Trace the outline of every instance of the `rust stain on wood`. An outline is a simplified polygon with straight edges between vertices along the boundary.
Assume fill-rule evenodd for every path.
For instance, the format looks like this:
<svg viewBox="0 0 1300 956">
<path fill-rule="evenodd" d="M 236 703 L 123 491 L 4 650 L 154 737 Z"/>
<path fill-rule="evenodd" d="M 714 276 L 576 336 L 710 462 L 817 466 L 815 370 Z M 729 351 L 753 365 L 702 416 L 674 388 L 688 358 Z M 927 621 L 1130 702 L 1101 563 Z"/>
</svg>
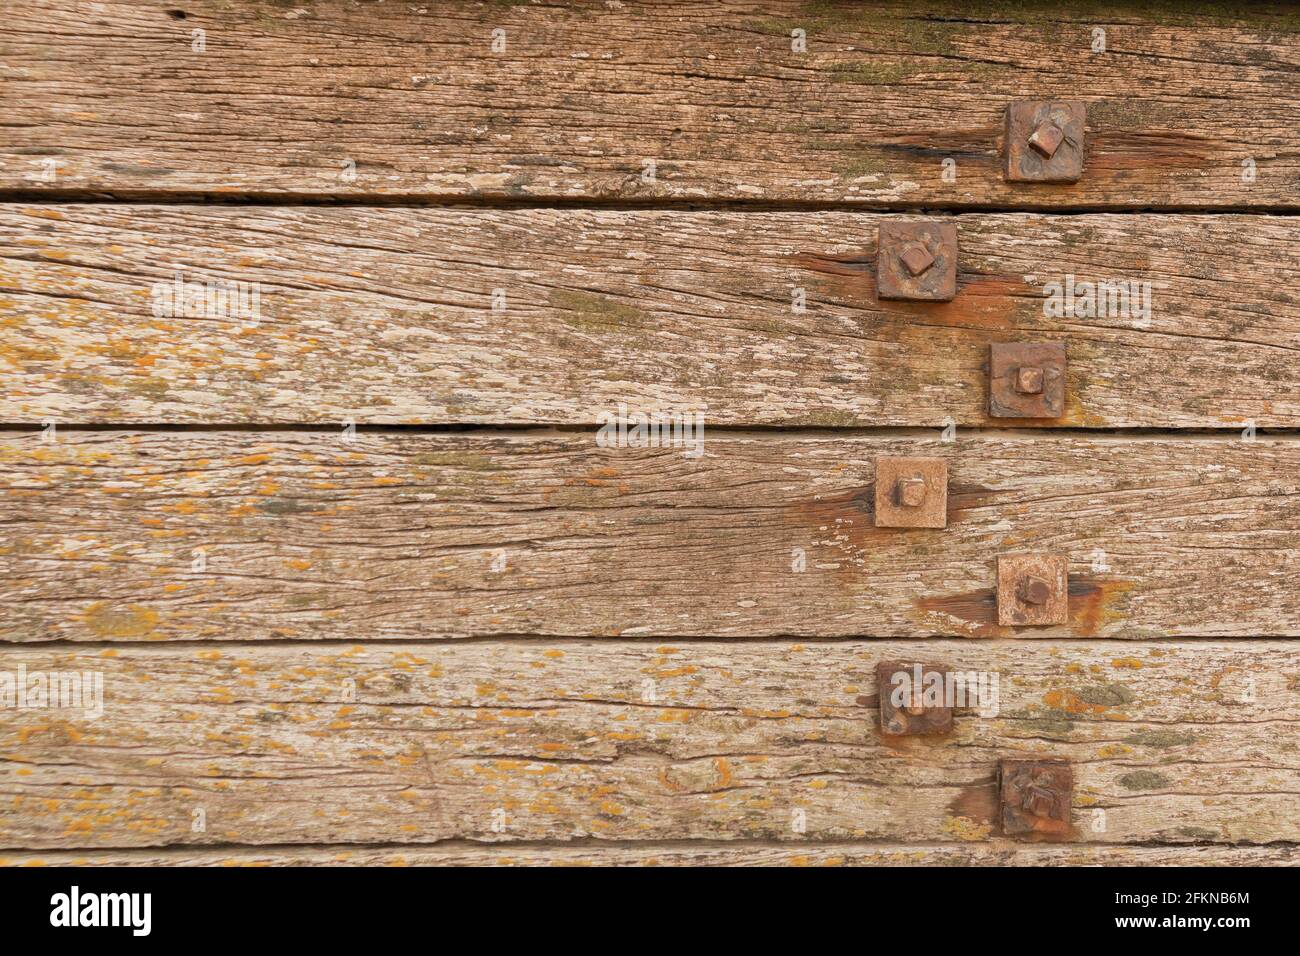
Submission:
<svg viewBox="0 0 1300 956">
<path fill-rule="evenodd" d="M 1071 574 L 1069 582 L 1069 615 L 1072 629 L 1081 636 L 1095 636 L 1104 625 L 1125 620 L 1125 606 L 1128 594 L 1135 588 L 1137 582 L 1110 578 L 1102 579 L 1081 575 Z"/>
<path fill-rule="evenodd" d="M 1105 625 L 1124 620 L 1124 599 L 1134 586 L 1134 582 L 1111 579 L 1104 580 L 1071 574 L 1069 584 L 1069 627 L 1072 633 L 1082 636 L 1095 636 Z M 921 596 L 914 599 L 913 605 L 921 614 L 920 620 L 931 614 L 943 614 L 972 626 L 971 636 L 991 638 L 1010 636 L 1017 633 L 1017 628 L 997 625 L 996 587 L 991 587 L 950 595 Z"/>
<path fill-rule="evenodd" d="M 1090 140 L 1084 175 L 1158 168 L 1217 169 L 1223 167 L 1225 155 L 1232 151 L 1230 144 L 1203 135 L 1173 131 L 1130 131 L 1089 132 Z"/>
<path fill-rule="evenodd" d="M 967 820 L 978 826 L 991 826 L 997 819 L 999 807 L 999 798 L 996 782 L 992 782 L 963 788 L 958 795 L 947 806 L 948 813 L 954 818 Z"/>
<path fill-rule="evenodd" d="M 953 300 L 944 302 L 897 299 L 881 300 L 878 295 L 875 271 L 875 251 L 864 254 L 837 254 L 814 252 L 798 252 L 787 257 L 791 265 L 825 277 L 825 284 L 832 295 L 847 302 L 859 302 L 878 310 L 886 316 L 903 315 L 923 319 L 925 325 L 961 329 L 1009 331 L 1017 327 L 1027 296 L 1037 296 L 1037 291 L 1020 277 L 1009 275 L 976 274 L 961 271 L 961 253 L 958 260 L 957 293 Z M 891 330 L 888 321 L 876 324 L 872 332 L 886 341 L 895 341 L 906 325 Z"/>
</svg>

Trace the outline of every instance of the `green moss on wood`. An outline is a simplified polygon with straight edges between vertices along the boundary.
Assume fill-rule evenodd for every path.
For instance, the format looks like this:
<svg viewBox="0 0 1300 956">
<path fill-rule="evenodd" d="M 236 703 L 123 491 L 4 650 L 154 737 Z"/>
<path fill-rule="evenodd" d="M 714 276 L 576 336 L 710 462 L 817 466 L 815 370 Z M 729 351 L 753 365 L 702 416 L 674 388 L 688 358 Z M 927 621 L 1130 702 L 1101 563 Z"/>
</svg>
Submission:
<svg viewBox="0 0 1300 956">
<path fill-rule="evenodd" d="M 1143 730 L 1123 738 L 1125 743 L 1148 748 L 1161 749 L 1191 745 L 1197 742 L 1198 738 L 1193 733 L 1171 730 Z"/>
<path fill-rule="evenodd" d="M 558 290 L 551 293 L 547 304 L 561 312 L 561 320 L 567 325 L 578 330 L 592 332 L 606 332 L 612 330 L 627 330 L 645 327 L 650 318 L 639 308 L 623 304 L 604 296 L 586 293 Z"/>
<path fill-rule="evenodd" d="M 1170 785 L 1170 779 L 1153 771 L 1143 770 L 1127 774 L 1119 778 L 1119 784 L 1126 789 L 1132 791 L 1161 789 Z"/>
</svg>

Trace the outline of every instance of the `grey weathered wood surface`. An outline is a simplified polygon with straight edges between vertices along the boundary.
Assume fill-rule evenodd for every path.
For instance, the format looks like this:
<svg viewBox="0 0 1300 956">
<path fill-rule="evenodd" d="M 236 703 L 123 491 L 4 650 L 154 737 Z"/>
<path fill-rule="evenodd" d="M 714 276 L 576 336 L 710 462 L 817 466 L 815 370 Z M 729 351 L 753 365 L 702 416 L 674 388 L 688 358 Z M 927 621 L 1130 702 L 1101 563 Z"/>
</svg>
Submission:
<svg viewBox="0 0 1300 956">
<path fill-rule="evenodd" d="M 54 424 L 53 434 L 0 430 L 0 673 L 98 671 L 106 689 L 101 718 L 68 709 L 5 709 L 0 725 L 0 864 L 255 865 L 1296 865 L 1300 641 L 1300 564 L 1300 315 L 1293 289 L 1300 166 L 1300 21 L 1288 11 L 1160 7 L 796 2 L 360 4 L 349 0 L 9 0 L 0 24 L 0 260 L 0 425 Z M 1000 713 L 959 712 L 952 736 L 888 741 L 877 730 L 875 663 L 902 658 L 1000 674 Z M 941 305 L 878 302 L 871 263 L 881 212 L 956 215 L 962 239 L 958 298 Z M 1011 97 L 1064 97 L 1088 102 L 1088 165 L 1074 186 L 1006 185 L 998 157 L 1002 110 Z M 997 760 L 1032 755 L 1069 758 L 1076 778 L 1070 846 L 1028 845 L 1001 836 L 995 813 Z M 1065 341 L 1071 360 L 1066 416 L 1057 422 L 990 421 L 985 413 L 987 345 L 1010 340 Z M 997 554 L 1057 550 L 1071 559 L 1071 621 L 1060 628 L 998 628 L 993 599 Z M 903 453 L 946 457 L 952 478 L 947 530 L 874 529 L 873 461 Z M 637 410 L 704 410 L 706 452 L 597 448 L 593 421 L 622 402 Z M 260 284 L 262 315 L 255 324 L 154 316 L 150 288 L 176 274 Z M 1042 286 L 1068 276 L 1153 283 L 1151 317 L 1051 318 Z M 484 433 L 339 433 L 341 423 L 489 426 Z M 1248 423 L 1285 433 L 1238 441 Z M 217 195 L 260 205 L 199 205 Z"/>
<path fill-rule="evenodd" d="M 992 838 L 984 843 L 883 845 L 866 842 L 730 845 L 701 841 L 642 846 L 575 846 L 553 843 L 526 845 L 488 845 L 455 842 L 387 848 L 346 845 L 318 848 L 267 847 L 180 847 L 77 851 L 0 851 L 0 866 L 184 866 L 231 867 L 302 866 L 470 866 L 631 867 L 678 866 L 884 867 L 901 866 L 1150 866 L 1173 867 L 1228 866 L 1300 866 L 1300 854 L 1292 844 L 1249 846 L 1213 844 L 1186 846 L 1157 846 L 1020 844 Z"/>
<path fill-rule="evenodd" d="M 11 641 L 354 639 L 510 636 L 922 636 L 1119 637 L 1300 635 L 1300 593 L 1294 583 L 1300 539 L 1300 443 L 1293 438 L 1153 437 L 961 432 L 952 444 L 933 432 L 887 437 L 705 436 L 703 458 L 691 459 L 680 448 L 598 448 L 594 434 L 358 434 L 351 443 L 336 429 L 322 432 L 60 433 L 48 444 L 36 433 L 10 434 L 0 442 L 0 482 L 5 502 L 0 639 Z M 1009 629 L 997 626 L 993 595 L 997 554 L 1037 550 L 1061 552 L 1071 561 L 1070 622 L 1061 627 Z M 887 455 L 938 455 L 950 462 L 947 529 L 876 529 L 872 516 L 875 460 Z"/>
<path fill-rule="evenodd" d="M 951 304 L 878 302 L 872 266 L 880 215 L 831 213 L 710 213 L 553 210 L 244 208 L 57 205 L 0 208 L 0 422 L 247 423 L 589 423 L 625 402 L 634 409 L 700 408 L 714 425 L 1006 425 L 987 416 L 987 354 L 992 341 L 1063 341 L 1070 357 L 1066 415 L 1025 425 L 1101 427 L 1293 427 L 1300 418 L 1300 317 L 1291 274 L 1300 227 L 1289 217 L 960 215 L 960 290 Z M 232 280 L 259 284 L 261 319 L 157 317 L 152 310 L 154 283 L 170 283 L 178 271 L 189 281 Z M 1150 282 L 1150 314 L 1055 318 L 1045 315 L 1045 284 L 1077 280 Z M 791 308 L 796 288 L 805 290 L 806 312 Z M 493 290 L 504 293 L 505 310 L 493 311 Z"/>
<path fill-rule="evenodd" d="M 965 3 L 736 2 L 577 4 L 266 2 L 262 0 L 8 0 L 0 35 L 6 98 L 0 137 L 0 189 L 164 192 L 453 198 L 817 201 L 959 206 L 994 203 L 1021 208 L 1090 205 L 1296 206 L 1300 155 L 1300 106 L 1295 95 L 1300 26 L 1291 12 L 1234 6 L 1189 12 L 1181 6 L 1006 4 L 984 13 Z M 1005 184 L 997 154 L 1002 114 L 1008 99 L 1067 97 L 1089 103 L 1087 173 L 1073 187 Z M 806 30 L 809 52 L 792 53 L 793 29 Z M 1094 28 L 1106 30 L 1106 53 L 1093 53 Z M 941 178 L 946 157 L 958 162 L 955 183 Z M 205 52 L 193 51 L 195 29 L 205 30 Z M 492 50 L 495 29 L 505 30 L 505 50 Z M 1242 176 L 1244 160 L 1257 164 L 1253 182 Z"/>
<path fill-rule="evenodd" d="M 1296 723 L 1300 718 L 1300 644 L 1286 641 L 1038 644 L 999 642 L 528 642 L 319 645 L 10 649 L 5 660 L 33 672 L 97 671 L 103 673 L 104 715 L 90 720 L 74 710 L 22 710 L 0 724 L 0 846 L 36 849 L 221 844 L 417 843 L 438 840 L 742 840 L 958 843 L 996 838 L 994 773 L 998 758 L 1029 754 L 1069 757 L 1075 770 L 1074 840 L 1083 844 L 1264 844 L 1300 840 Z M 874 667 L 879 660 L 915 658 L 999 673 L 999 716 L 959 712 L 952 736 L 886 741 L 878 732 Z"/>
</svg>

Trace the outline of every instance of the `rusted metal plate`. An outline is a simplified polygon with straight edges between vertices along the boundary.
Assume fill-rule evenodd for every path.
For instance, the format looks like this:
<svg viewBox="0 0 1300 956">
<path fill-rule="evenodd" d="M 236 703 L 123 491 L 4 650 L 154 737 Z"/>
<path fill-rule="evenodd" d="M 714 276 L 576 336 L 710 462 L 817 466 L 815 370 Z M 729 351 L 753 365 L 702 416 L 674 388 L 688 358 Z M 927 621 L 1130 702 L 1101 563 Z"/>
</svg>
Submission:
<svg viewBox="0 0 1300 956">
<path fill-rule="evenodd" d="M 917 663 L 888 661 L 877 664 L 878 694 L 882 733 L 891 736 L 938 734 L 951 732 L 953 723 L 953 707 L 944 706 L 947 670 Z M 927 707 L 927 688 L 930 700 Z"/>
<path fill-rule="evenodd" d="M 1064 415 L 1066 372 L 1066 351 L 1063 343 L 996 343 L 990 346 L 989 377 L 989 414 L 994 417 L 1037 418 L 1058 418 Z"/>
<path fill-rule="evenodd" d="M 1007 107 L 1004 148 L 1006 181 L 1014 182 L 1073 183 L 1082 175 L 1084 156 L 1085 104 L 1075 101 L 1015 101 Z"/>
<path fill-rule="evenodd" d="M 998 623 L 1003 626 L 1033 626 L 1066 624 L 1068 617 L 1068 560 L 1064 555 L 1041 553 L 999 555 L 997 569 L 997 595 Z"/>
<path fill-rule="evenodd" d="M 1072 770 L 1067 761 L 1050 759 L 1035 760 L 1003 759 L 999 765 L 1001 820 L 1004 835 L 1011 836 L 1031 835 L 1047 839 L 1069 837 L 1073 779 Z"/>
<path fill-rule="evenodd" d="M 956 224 L 943 222 L 889 222 L 879 225 L 877 261 L 877 292 L 880 299 L 948 301 L 955 297 L 958 247 Z"/>
<path fill-rule="evenodd" d="M 881 457 L 876 463 L 875 506 L 875 526 L 881 527 L 944 528 L 947 522 L 947 491 L 948 475 L 946 459 L 919 457 Z"/>
</svg>

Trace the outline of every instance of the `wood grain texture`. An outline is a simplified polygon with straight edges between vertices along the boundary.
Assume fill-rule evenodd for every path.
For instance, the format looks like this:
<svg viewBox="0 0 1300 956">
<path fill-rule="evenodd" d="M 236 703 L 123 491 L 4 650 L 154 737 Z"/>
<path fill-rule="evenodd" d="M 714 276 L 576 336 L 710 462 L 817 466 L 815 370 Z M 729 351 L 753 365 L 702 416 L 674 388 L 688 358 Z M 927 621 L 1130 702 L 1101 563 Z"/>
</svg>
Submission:
<svg viewBox="0 0 1300 956">
<path fill-rule="evenodd" d="M 952 303 L 878 302 L 873 261 L 880 215 L 841 213 L 716 213 L 544 210 L 250 208 L 60 205 L 0 207 L 0 421 L 142 423 L 593 423 L 625 401 L 632 410 L 701 409 L 714 425 L 917 426 L 1018 424 L 987 417 L 987 360 L 990 342 L 1062 341 L 1069 361 L 1065 416 L 1021 425 L 1095 427 L 1296 427 L 1300 422 L 1300 313 L 1291 276 L 1300 225 L 1285 216 L 962 215 L 959 220 L 960 290 Z M 253 324 L 227 313 L 192 318 L 154 315 L 154 285 L 171 285 L 177 272 L 193 282 L 225 280 L 259 284 L 260 318 Z M 1067 278 L 1149 283 L 1149 313 L 1060 318 L 1046 296 Z M 793 310 L 794 289 L 804 289 L 806 312 Z"/>
<path fill-rule="evenodd" d="M 0 639 L 98 641 L 439 638 L 523 635 L 618 636 L 1123 637 L 1300 635 L 1300 594 L 1294 586 L 1300 543 L 1300 442 L 1293 439 L 1147 438 L 1040 434 L 869 437 L 708 436 L 698 460 L 675 448 L 598 448 L 593 434 L 495 435 L 358 434 L 351 444 L 334 432 L 58 433 L 56 442 L 13 432 L 0 443 L 0 482 L 4 503 Z M 1056 551 L 1070 559 L 1069 624 L 1015 629 L 997 626 L 993 596 L 998 553 Z M 876 529 L 872 516 L 875 460 L 898 455 L 943 456 L 950 467 L 947 529 Z"/>
<path fill-rule="evenodd" d="M 559 199 L 819 201 L 962 206 L 992 203 L 1018 206 L 1296 206 L 1300 158 L 1300 107 L 1294 92 L 1300 46 L 1294 14 L 1235 5 L 1002 4 L 979 13 L 963 3 L 698 2 L 694 3 L 376 4 L 336 0 L 164 0 L 8 0 L 0 41 L 7 100 L 0 135 L 0 188 L 104 191 Z M 1088 103 L 1088 151 L 1083 179 L 1071 187 L 1003 183 L 998 142 L 1005 103 L 1015 98 L 1077 98 Z M 807 53 L 792 52 L 793 29 L 807 31 Z M 1096 27 L 1105 29 L 1106 53 L 1092 53 Z M 958 162 L 955 183 L 941 178 L 946 158 Z M 193 51 L 195 29 L 206 31 L 204 52 Z M 492 52 L 495 29 L 504 30 L 505 50 Z M 1245 159 L 1256 162 L 1257 178 L 1244 181 Z M 355 181 L 342 176 L 347 162 L 355 163 Z"/>
<path fill-rule="evenodd" d="M 1300 643 L 1280 641 L 1037 644 L 1032 654 L 1019 642 L 674 643 L 589 641 L 329 646 L 302 644 L 232 648 L 11 649 L 5 667 L 36 672 L 96 671 L 103 674 L 104 714 L 89 720 L 76 710 L 15 710 L 0 725 L 0 846 L 39 849 L 221 844 L 417 843 L 441 840 L 740 840 L 962 843 L 996 838 L 994 772 L 998 759 L 1032 754 L 1068 758 L 1074 767 L 1073 842 L 1096 844 L 1262 844 L 1300 840 L 1295 804 L 1300 778 L 1295 729 L 1300 716 Z M 875 664 L 916 655 L 961 669 L 999 673 L 998 716 L 959 711 L 951 737 L 882 739 L 877 722 Z"/>
<path fill-rule="evenodd" d="M 1288 844 L 1264 846 L 1198 845 L 1194 846 L 1052 845 L 1017 844 L 992 838 L 987 843 L 878 845 L 852 842 L 787 845 L 732 845 L 704 842 L 641 846 L 570 846 L 562 844 L 486 845 L 467 842 L 383 848 L 342 845 L 316 848 L 182 847 L 84 851 L 0 851 L 0 867 L 72 866 L 219 867 L 319 866 L 624 867 L 736 867 L 1097 866 L 1201 867 L 1206 866 L 1300 866 L 1300 849 Z"/>
</svg>

